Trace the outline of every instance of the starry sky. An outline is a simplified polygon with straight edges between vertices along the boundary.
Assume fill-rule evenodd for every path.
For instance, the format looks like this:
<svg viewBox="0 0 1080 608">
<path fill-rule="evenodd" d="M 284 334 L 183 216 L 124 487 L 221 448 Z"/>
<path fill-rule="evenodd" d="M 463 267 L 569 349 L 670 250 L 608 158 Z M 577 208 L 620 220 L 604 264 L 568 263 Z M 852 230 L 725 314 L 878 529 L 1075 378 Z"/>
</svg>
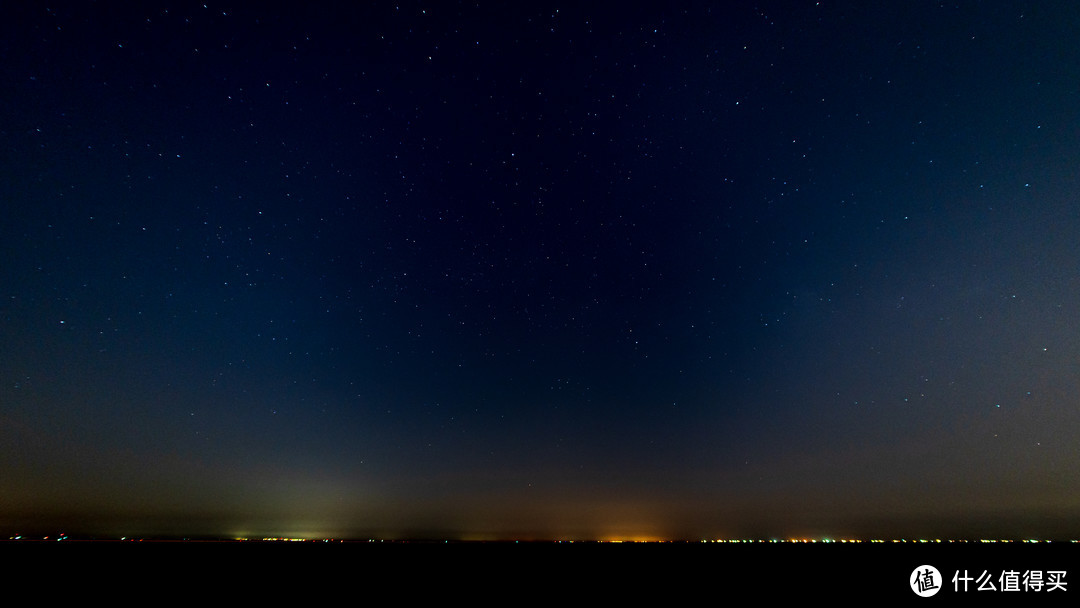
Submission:
<svg viewBox="0 0 1080 608">
<path fill-rule="evenodd" d="M 710 538 L 732 535 L 1075 535 L 1080 488 L 1080 12 L 1071 2 L 765 2 L 635 4 L 458 2 L 298 3 L 285 11 L 264 3 L 9 3 L 0 10 L 0 523 L 5 533 L 40 528 L 103 534 L 292 535 L 467 538 Z"/>
</svg>

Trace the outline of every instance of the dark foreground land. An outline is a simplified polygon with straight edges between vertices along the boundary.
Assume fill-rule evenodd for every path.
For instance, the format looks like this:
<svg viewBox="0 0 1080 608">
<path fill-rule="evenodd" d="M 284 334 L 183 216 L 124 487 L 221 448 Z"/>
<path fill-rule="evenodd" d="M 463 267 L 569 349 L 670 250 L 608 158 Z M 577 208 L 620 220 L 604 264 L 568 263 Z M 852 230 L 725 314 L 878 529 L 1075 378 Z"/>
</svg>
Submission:
<svg viewBox="0 0 1080 608">
<path fill-rule="evenodd" d="M 0 551 L 10 558 L 9 580 L 22 582 L 62 580 L 81 589 L 95 589 L 108 582 L 135 581 L 161 588 L 182 584 L 188 592 L 227 584 L 228 593 L 258 594 L 307 593 L 332 585 L 356 590 L 389 587 L 402 594 L 488 596 L 502 592 L 558 595 L 573 590 L 599 599 L 648 597 L 689 598 L 703 590 L 719 599 L 742 589 L 763 597 L 799 597 L 821 593 L 835 599 L 918 598 L 908 580 L 928 565 L 940 572 L 938 599 L 1008 600 L 1028 604 L 1074 602 L 1073 578 L 1080 575 L 1080 544 L 1073 540 L 1045 541 L 1014 539 L 886 539 L 738 539 L 660 542 L 565 541 L 467 541 L 443 539 L 350 540 L 340 539 L 111 538 L 53 537 L 12 537 L 0 542 Z"/>
</svg>

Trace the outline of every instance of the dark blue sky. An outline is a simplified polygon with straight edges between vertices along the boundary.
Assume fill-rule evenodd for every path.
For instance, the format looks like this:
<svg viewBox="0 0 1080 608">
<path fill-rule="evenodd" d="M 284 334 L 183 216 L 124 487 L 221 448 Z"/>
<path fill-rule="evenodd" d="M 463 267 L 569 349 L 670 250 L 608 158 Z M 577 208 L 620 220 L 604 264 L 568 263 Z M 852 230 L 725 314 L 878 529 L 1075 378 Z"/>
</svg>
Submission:
<svg viewBox="0 0 1080 608">
<path fill-rule="evenodd" d="M 0 527 L 12 531 L 61 525 L 94 533 L 269 534 L 563 538 L 818 534 L 1057 535 L 1074 533 L 1078 483 L 1080 271 L 1080 80 L 1079 11 L 1069 3 L 806 2 L 628 7 L 547 3 L 375 2 L 362 9 L 313 4 L 291 10 L 212 4 L 89 3 L 4 7 L 0 28 L 0 434 Z"/>
</svg>

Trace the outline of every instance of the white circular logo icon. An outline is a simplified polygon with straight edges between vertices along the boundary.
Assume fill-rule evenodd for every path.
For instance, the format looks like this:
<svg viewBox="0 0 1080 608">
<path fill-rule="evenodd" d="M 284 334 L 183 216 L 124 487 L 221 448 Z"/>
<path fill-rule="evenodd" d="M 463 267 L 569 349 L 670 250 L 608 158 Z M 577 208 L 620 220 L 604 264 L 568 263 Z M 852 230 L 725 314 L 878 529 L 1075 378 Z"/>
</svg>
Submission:
<svg viewBox="0 0 1080 608">
<path fill-rule="evenodd" d="M 909 582 L 912 589 L 915 593 L 921 597 L 929 597 L 934 595 L 941 589 L 943 581 L 941 574 L 937 569 L 929 565 L 922 565 L 915 569 L 909 577 Z"/>
</svg>

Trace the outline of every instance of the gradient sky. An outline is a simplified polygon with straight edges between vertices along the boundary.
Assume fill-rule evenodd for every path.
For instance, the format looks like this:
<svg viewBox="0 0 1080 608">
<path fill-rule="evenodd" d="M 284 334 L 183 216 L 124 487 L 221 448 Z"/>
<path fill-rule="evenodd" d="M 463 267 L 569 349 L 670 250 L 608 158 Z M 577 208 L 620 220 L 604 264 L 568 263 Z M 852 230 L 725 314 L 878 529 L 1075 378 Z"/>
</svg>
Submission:
<svg viewBox="0 0 1080 608">
<path fill-rule="evenodd" d="M 1080 15 L 1073 2 L 865 2 L 648 3 L 648 8 L 581 3 L 372 2 L 361 9 L 306 3 L 289 11 L 218 3 L 8 3 L 0 12 L 0 526 L 5 533 L 58 527 L 95 534 L 172 534 L 597 538 L 815 534 L 1076 535 L 1080 495 Z"/>
</svg>

